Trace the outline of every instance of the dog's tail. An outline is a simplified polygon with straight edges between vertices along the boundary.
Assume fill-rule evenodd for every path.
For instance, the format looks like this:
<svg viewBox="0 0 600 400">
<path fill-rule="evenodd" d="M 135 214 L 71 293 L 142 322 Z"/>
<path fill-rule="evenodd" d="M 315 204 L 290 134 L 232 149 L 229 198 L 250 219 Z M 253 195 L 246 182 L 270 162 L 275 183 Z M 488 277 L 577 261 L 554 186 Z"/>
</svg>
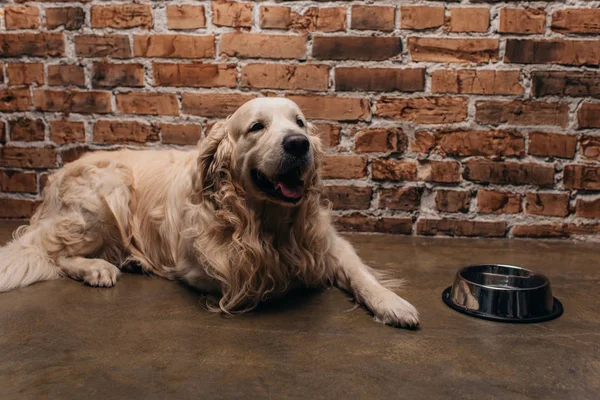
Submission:
<svg viewBox="0 0 600 400">
<path fill-rule="evenodd" d="M 43 247 L 38 229 L 27 226 L 22 226 L 13 234 L 13 240 L 3 247 L 0 247 L 0 292 L 6 291 L 16 288 L 26 286 L 39 281 L 55 279 L 60 277 L 60 273 L 53 261 Z"/>
</svg>

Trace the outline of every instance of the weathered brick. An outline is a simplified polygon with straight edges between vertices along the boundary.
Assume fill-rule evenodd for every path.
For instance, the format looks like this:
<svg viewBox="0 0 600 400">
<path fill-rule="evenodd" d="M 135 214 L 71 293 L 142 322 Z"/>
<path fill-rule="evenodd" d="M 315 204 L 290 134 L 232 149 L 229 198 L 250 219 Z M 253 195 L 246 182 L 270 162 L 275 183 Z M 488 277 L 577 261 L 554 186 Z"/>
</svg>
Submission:
<svg viewBox="0 0 600 400">
<path fill-rule="evenodd" d="M 523 88 L 520 83 L 520 70 L 477 70 L 473 69 L 465 70 L 447 70 L 434 70 L 432 73 L 432 92 L 437 93 L 481 94 L 502 95 L 521 95 L 523 92 Z"/>
<path fill-rule="evenodd" d="M 179 106 L 176 94 L 164 93 L 134 92 L 122 93 L 116 94 L 116 98 L 117 108 L 120 113 L 128 114 L 151 115 L 179 115 Z"/>
<path fill-rule="evenodd" d="M 339 144 L 341 128 L 335 125 L 320 123 L 316 123 L 318 124 L 314 124 L 315 130 L 316 129 L 324 147 L 333 147 Z"/>
<path fill-rule="evenodd" d="M 359 130 L 355 135 L 355 150 L 357 153 L 376 152 L 402 152 L 406 149 L 407 141 L 406 136 L 402 130 L 398 128 L 370 128 Z"/>
<path fill-rule="evenodd" d="M 323 90 L 327 90 L 329 78 L 329 67 L 326 65 L 306 64 L 296 65 L 274 64 L 247 64 L 242 70 L 241 85 L 245 87 L 261 88 L 282 89 Z"/>
<path fill-rule="evenodd" d="M 576 203 L 576 216 L 580 217 L 589 218 L 600 218 L 600 198 L 595 198 L 597 199 L 590 200 L 579 198 Z"/>
<path fill-rule="evenodd" d="M 312 54 L 315 59 L 341 60 L 351 60 L 374 61 L 389 59 L 400 55 L 402 48 L 402 42 L 400 37 L 343 36 L 318 36 L 313 38 L 313 45 Z"/>
<path fill-rule="evenodd" d="M 0 201 L 2 203 L 2 207 L 0 207 L 0 218 L 12 218 L 19 219 L 30 218 L 34 213 L 36 209 L 41 202 L 38 200 L 23 199 L 11 198 L 2 198 Z"/>
<path fill-rule="evenodd" d="M 529 144 L 528 153 L 533 155 L 547 157 L 573 158 L 575 154 L 577 142 L 577 137 L 573 135 L 559 134 L 539 132 L 533 132 L 529 134 Z"/>
<path fill-rule="evenodd" d="M 439 219 L 420 219 L 417 223 L 416 229 L 418 235 L 437 236 L 441 235 L 448 236 L 463 236 L 504 237 L 506 233 L 506 223 L 503 221 L 494 222 L 471 220 Z"/>
<path fill-rule="evenodd" d="M 160 126 L 162 142 L 166 144 L 189 145 L 196 145 L 202 136 L 202 127 L 198 124 L 175 124 L 161 123 Z"/>
<path fill-rule="evenodd" d="M 35 29 L 39 27 L 40 11 L 38 7 L 27 5 L 19 5 L 17 6 L 5 6 L 4 11 L 5 25 L 7 30 L 24 29 Z"/>
<path fill-rule="evenodd" d="M 237 72 L 235 64 L 215 64 L 193 63 L 188 64 L 176 63 L 154 63 L 153 68 L 155 85 L 178 87 L 235 87 L 237 82 Z"/>
<path fill-rule="evenodd" d="M 57 65 L 48 65 L 48 85 L 53 86 L 71 86 L 69 85 L 84 87 L 85 83 L 84 69 L 81 65 L 65 64 L 59 64 Z"/>
<path fill-rule="evenodd" d="M 574 34 L 572 33 L 585 34 L 596 34 L 600 33 L 600 9 L 594 8 L 583 8 L 579 9 L 566 9 L 553 11 L 551 29 L 556 32 Z"/>
<path fill-rule="evenodd" d="M 45 173 L 39 173 L 39 191 L 41 194 L 47 185 L 49 180 L 50 173 L 43 172 Z"/>
<path fill-rule="evenodd" d="M 600 136 L 595 136 L 583 135 L 580 140 L 580 146 L 582 155 L 587 158 L 593 160 L 600 161 Z"/>
<path fill-rule="evenodd" d="M 128 36 L 122 35 L 98 35 L 89 34 L 85 35 L 79 35 L 75 37 L 75 50 L 78 57 L 109 57 L 122 59 L 131 57 L 130 42 Z"/>
<path fill-rule="evenodd" d="M 372 194 L 372 187 L 367 187 L 347 186 L 341 185 L 334 185 L 330 186 L 324 186 L 323 196 L 331 202 L 334 209 L 343 209 L 360 210 L 369 208 Z"/>
<path fill-rule="evenodd" d="M 585 224 L 581 223 L 568 223 L 564 229 L 568 235 L 595 235 L 600 233 L 600 224 L 596 223 Z"/>
<path fill-rule="evenodd" d="M 150 5 L 142 4 L 112 4 L 110 5 L 94 5 L 91 9 L 91 24 L 93 28 L 114 28 L 121 29 L 137 27 L 147 29 L 152 28 L 152 11 Z"/>
<path fill-rule="evenodd" d="M 94 63 L 93 69 L 92 84 L 94 88 L 136 87 L 144 87 L 144 66 L 141 64 L 119 64 L 104 62 Z"/>
<path fill-rule="evenodd" d="M 134 38 L 134 56 L 139 57 L 178 58 L 188 58 L 192 59 L 211 58 L 215 56 L 215 44 L 213 35 L 196 36 L 176 34 L 156 34 L 152 35 L 136 35 Z"/>
<path fill-rule="evenodd" d="M 0 84 L 3 84 L 5 79 L 4 68 L 5 64 L 2 62 L 0 62 Z M 1 20 L 1 15 L 0 18 Z"/>
<path fill-rule="evenodd" d="M 563 217 L 567 216 L 569 212 L 569 193 L 564 193 L 539 192 L 535 193 L 526 193 L 526 204 L 525 209 L 526 213 L 537 215 Z"/>
<path fill-rule="evenodd" d="M 328 179 L 345 179 L 362 178 L 366 176 L 367 159 L 354 155 L 326 155 L 323 159 L 323 163 L 321 171 L 323 178 Z"/>
<path fill-rule="evenodd" d="M 394 91 L 410 92 L 419 91 L 423 91 L 425 86 L 425 70 L 421 68 L 413 69 L 385 68 L 345 67 L 339 67 L 335 69 L 335 83 L 337 91 L 383 91 L 387 92 Z"/>
<path fill-rule="evenodd" d="M 78 113 L 108 113 L 112 111 L 111 98 L 110 92 L 92 91 L 47 90 L 43 89 L 34 90 L 34 105 L 35 109 L 40 111 L 61 112 L 67 113 L 71 112 Z"/>
<path fill-rule="evenodd" d="M 376 103 L 376 115 L 382 117 L 405 121 L 409 121 L 424 124 L 439 124 L 456 123 L 464 121 L 467 117 L 467 99 L 456 97 L 433 97 L 411 98 L 397 98 L 383 97 Z"/>
<path fill-rule="evenodd" d="M 438 211 L 456 213 L 454 212 L 468 213 L 470 206 L 471 195 L 469 191 L 459 190 L 438 190 L 436 192 L 435 201 Z"/>
<path fill-rule="evenodd" d="M 566 127 L 568 123 L 569 113 L 569 108 L 568 104 L 560 102 L 524 101 L 517 100 L 511 101 L 492 100 L 488 101 L 480 101 L 475 104 L 476 108 L 476 122 L 495 125 L 505 124 L 518 125 L 550 125 Z"/>
<path fill-rule="evenodd" d="M 564 184 L 566 188 L 571 189 L 600 190 L 600 166 L 590 165 L 567 165 L 564 167 L 563 178 Z"/>
<path fill-rule="evenodd" d="M 271 35 L 252 33 L 245 33 L 238 32 L 222 34 L 220 41 L 220 47 L 221 55 L 225 55 L 230 57 L 247 58 L 303 59 L 306 55 L 306 37 L 298 35 Z"/>
<path fill-rule="evenodd" d="M 33 84 L 44 85 L 44 67 L 42 63 L 9 63 L 6 68 L 9 85 L 28 85 Z"/>
<path fill-rule="evenodd" d="M 544 33 L 546 14 L 543 9 L 525 8 L 526 9 L 510 8 L 502 8 L 500 11 L 500 19 L 499 32 L 504 33 L 527 34 L 539 34 Z"/>
<path fill-rule="evenodd" d="M 60 154 L 62 159 L 63 165 L 75 161 L 80 158 L 84 155 L 93 151 L 88 145 L 79 145 L 77 146 L 71 147 L 61 150 Z"/>
<path fill-rule="evenodd" d="M 53 143 L 58 144 L 80 143 L 85 142 L 85 124 L 81 121 L 52 120 L 50 123 L 50 138 Z"/>
<path fill-rule="evenodd" d="M 260 18 L 260 27 L 264 29 L 278 29 L 302 31 L 322 31 L 327 32 L 342 31 L 346 31 L 346 12 L 345 8 L 339 7 L 330 7 L 326 8 L 314 7 L 309 8 L 303 15 L 292 11 L 289 7 L 275 6 L 265 6 L 261 7 Z"/>
<path fill-rule="evenodd" d="M 435 28 L 442 26 L 444 23 L 444 7 L 416 6 L 409 5 L 405 6 L 400 6 L 400 28 L 404 29 L 421 30 Z"/>
<path fill-rule="evenodd" d="M 6 125 L 4 121 L 0 121 L 0 144 L 4 144 L 7 140 L 6 127 Z"/>
<path fill-rule="evenodd" d="M 4 33 L 0 34 L 0 57 L 19 57 L 24 56 L 47 57 L 65 56 L 65 43 L 62 33 L 33 33 L 27 32 L 25 33 Z"/>
<path fill-rule="evenodd" d="M 154 142 L 159 140 L 159 127 L 134 121 L 117 121 L 99 120 L 94 124 L 93 133 L 94 142 L 110 144 L 144 144 L 148 142 Z"/>
<path fill-rule="evenodd" d="M 202 5 L 197 6 L 193 5 L 187 5 L 171 5 L 167 6 L 167 24 L 169 29 L 176 30 L 181 30 L 202 28 L 206 27 L 205 7 Z"/>
<path fill-rule="evenodd" d="M 252 20 L 253 4 L 250 2 L 238 2 L 222 0 L 212 2 L 212 20 L 213 24 L 218 26 L 241 27 L 252 27 Z"/>
<path fill-rule="evenodd" d="M 35 172 L 25 172 L 10 170 L 0 170 L 0 191 L 4 192 L 27 193 L 37 193 L 37 176 Z"/>
<path fill-rule="evenodd" d="M 32 168 L 36 169 L 53 168 L 57 168 L 57 161 L 56 148 L 48 146 L 44 147 L 21 147 L 5 146 L 0 149 L 0 166 L 4 167 L 19 168 Z"/>
<path fill-rule="evenodd" d="M 540 238 L 557 238 L 564 237 L 568 236 L 568 235 L 563 224 L 538 224 L 536 225 L 518 225 L 514 227 L 512 232 L 515 237 Z"/>
<path fill-rule="evenodd" d="M 353 5 L 351 11 L 351 29 L 362 30 L 393 31 L 395 26 L 395 7 L 391 6 L 377 6 Z"/>
<path fill-rule="evenodd" d="M 408 46 L 412 61 L 444 62 L 449 63 L 483 63 L 494 62 L 498 60 L 499 44 L 499 39 L 477 38 L 430 38 L 408 37 Z"/>
<path fill-rule="evenodd" d="M 465 7 L 461 8 L 451 8 L 450 14 L 449 29 L 450 32 L 487 32 L 490 25 L 490 14 L 488 8 L 478 7 Z"/>
<path fill-rule="evenodd" d="M 422 188 L 418 187 L 401 187 L 403 188 L 379 189 L 379 203 L 378 207 L 384 209 L 410 211 L 419 210 L 421 203 Z"/>
<path fill-rule="evenodd" d="M 483 131 L 467 130 L 458 130 L 454 131 L 444 131 L 436 133 L 436 138 L 438 147 L 444 154 L 458 156 L 519 156 L 525 153 L 525 139 L 521 134 L 515 131 L 497 130 L 487 130 Z"/>
<path fill-rule="evenodd" d="M 351 214 L 353 215 L 338 216 L 334 217 L 334 224 L 340 231 L 353 232 L 374 232 L 396 234 L 403 234 L 410 235 L 412 231 L 412 218 L 404 218 L 368 217 L 358 214 Z"/>
<path fill-rule="evenodd" d="M 369 102 L 366 98 L 326 96 L 294 95 L 285 96 L 295 102 L 303 112 L 306 117 L 312 119 L 320 119 L 342 121 L 365 120 L 369 120 L 371 115 Z"/>
<path fill-rule="evenodd" d="M 0 89 L 0 111 L 26 111 L 30 109 L 32 104 L 32 101 L 29 88 L 22 88 L 18 89 Z"/>
<path fill-rule="evenodd" d="M 588 40 L 582 40 L 550 39 L 546 40 L 538 39 L 507 39 L 506 43 L 505 62 L 529 64 L 551 64 L 574 65 L 584 65 L 597 66 L 600 62 L 600 41 Z"/>
<path fill-rule="evenodd" d="M 85 23 L 85 13 L 83 9 L 79 7 L 61 7 L 57 8 L 46 8 L 46 28 L 51 30 L 63 27 L 67 30 L 79 30 Z"/>
<path fill-rule="evenodd" d="M 43 141 L 45 137 L 45 126 L 43 120 L 37 120 L 26 118 L 17 118 L 19 119 L 10 122 L 11 140 L 16 141 Z"/>
<path fill-rule="evenodd" d="M 414 139 L 411 144 L 411 151 L 418 153 L 429 153 L 436 143 L 436 139 L 435 136 L 425 131 L 417 131 L 414 135 Z"/>
<path fill-rule="evenodd" d="M 420 161 L 418 168 L 417 179 L 423 181 L 429 182 L 452 183 L 460 182 L 460 164 L 455 161 L 437 161 L 432 160 L 428 161 Z"/>
<path fill-rule="evenodd" d="M 182 112 L 186 114 L 195 115 L 206 117 L 224 118 L 234 113 L 240 106 L 256 97 L 255 95 L 243 94 L 201 93 L 203 94 L 189 93 L 182 93 Z"/>
<path fill-rule="evenodd" d="M 552 165 L 532 163 L 502 162 L 495 162 L 482 159 L 469 159 L 463 163 L 464 167 L 463 178 L 475 182 L 514 185 L 527 185 L 550 186 L 554 184 L 554 168 Z"/>
<path fill-rule="evenodd" d="M 372 178 L 375 180 L 411 181 L 415 181 L 417 178 L 417 165 L 415 161 L 388 159 L 377 159 L 372 161 Z"/>
<path fill-rule="evenodd" d="M 596 103 L 583 103 L 578 111 L 578 121 L 580 129 L 589 128 L 600 128 L 600 104 Z"/>
<path fill-rule="evenodd" d="M 544 96 L 548 95 L 559 96 L 586 97 L 600 97 L 600 73 L 593 71 L 532 71 L 533 87 L 534 96 Z"/>
<path fill-rule="evenodd" d="M 515 214 L 521 212 L 521 195 L 514 193 L 494 191 L 495 190 L 482 190 L 484 189 L 478 191 L 477 196 L 477 210 L 482 213 L 507 214 Z"/>
</svg>

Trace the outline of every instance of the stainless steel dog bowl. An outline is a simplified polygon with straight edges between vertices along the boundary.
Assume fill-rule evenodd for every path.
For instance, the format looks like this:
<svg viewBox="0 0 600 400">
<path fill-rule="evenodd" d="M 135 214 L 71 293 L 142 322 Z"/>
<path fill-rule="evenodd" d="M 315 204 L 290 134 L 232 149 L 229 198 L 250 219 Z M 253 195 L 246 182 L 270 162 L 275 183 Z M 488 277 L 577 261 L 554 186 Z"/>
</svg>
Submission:
<svg viewBox="0 0 600 400">
<path fill-rule="evenodd" d="M 465 267 L 457 272 L 453 285 L 445 290 L 442 295 L 443 301 L 450 307 L 462 313 L 476 317 L 490 320 L 506 322 L 527 323 L 547 321 L 559 317 L 563 311 L 561 302 L 553 297 L 550 283 L 545 276 L 523 268 L 508 265 L 488 264 L 482 264 Z"/>
</svg>

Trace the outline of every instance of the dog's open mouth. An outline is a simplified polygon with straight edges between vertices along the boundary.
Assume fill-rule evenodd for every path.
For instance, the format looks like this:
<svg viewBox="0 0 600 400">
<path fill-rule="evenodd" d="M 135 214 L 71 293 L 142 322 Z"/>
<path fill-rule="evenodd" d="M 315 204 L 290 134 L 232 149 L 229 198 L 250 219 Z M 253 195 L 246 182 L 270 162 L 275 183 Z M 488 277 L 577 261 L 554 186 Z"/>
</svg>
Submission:
<svg viewBox="0 0 600 400">
<path fill-rule="evenodd" d="M 278 176 L 272 181 L 267 178 L 259 169 L 253 169 L 251 172 L 252 178 L 256 186 L 267 195 L 288 202 L 296 203 L 302 198 L 304 187 L 304 182 L 300 177 L 300 169 L 294 169 L 284 174 Z"/>
</svg>

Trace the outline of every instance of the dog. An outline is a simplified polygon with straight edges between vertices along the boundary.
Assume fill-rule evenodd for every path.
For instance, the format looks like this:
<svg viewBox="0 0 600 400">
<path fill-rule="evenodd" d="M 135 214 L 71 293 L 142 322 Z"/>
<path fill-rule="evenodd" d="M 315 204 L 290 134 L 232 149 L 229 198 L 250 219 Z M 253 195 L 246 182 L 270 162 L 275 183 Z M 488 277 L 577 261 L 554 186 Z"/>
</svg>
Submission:
<svg viewBox="0 0 600 400">
<path fill-rule="evenodd" d="M 364 264 L 348 241 L 339 236 L 330 220 L 329 210 L 321 199 L 323 186 L 319 172 L 322 161 L 322 147 L 315 130 L 294 102 L 283 98 L 257 98 L 246 103 L 224 121 L 217 122 L 195 150 L 135 150 L 103 151 L 87 154 L 51 175 L 43 192 L 43 201 L 27 226 L 20 227 L 9 244 L 0 249 L 0 292 L 42 281 L 66 276 L 100 288 L 116 285 L 121 269 L 133 264 L 154 275 L 183 282 L 217 299 L 208 305 L 211 310 L 232 314 L 253 310 L 261 301 L 280 296 L 293 287 L 321 287 L 334 285 L 352 294 L 355 300 L 372 313 L 376 321 L 397 327 L 416 328 L 419 323 L 418 310 L 391 290 L 400 281 L 388 278 Z"/>
</svg>

